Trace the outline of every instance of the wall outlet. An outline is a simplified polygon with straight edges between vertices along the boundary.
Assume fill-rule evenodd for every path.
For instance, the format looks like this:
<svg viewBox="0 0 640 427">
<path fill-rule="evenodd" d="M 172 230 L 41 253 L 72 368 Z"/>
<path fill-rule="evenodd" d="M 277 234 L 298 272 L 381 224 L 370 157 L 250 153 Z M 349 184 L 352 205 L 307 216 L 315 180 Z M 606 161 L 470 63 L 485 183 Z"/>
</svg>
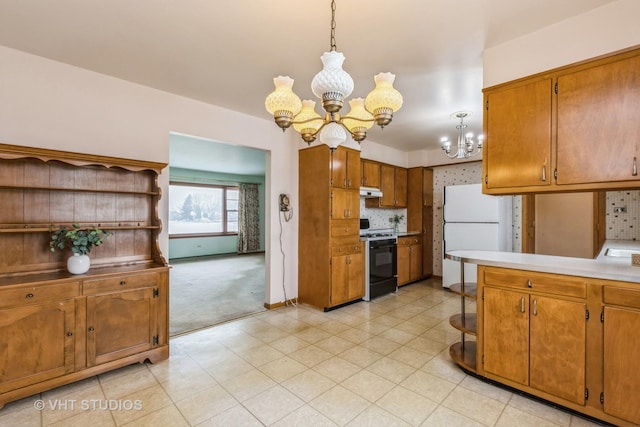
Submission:
<svg viewBox="0 0 640 427">
<path fill-rule="evenodd" d="M 626 213 L 627 211 L 627 207 L 625 206 L 621 207 L 614 207 L 613 210 L 614 213 Z"/>
<path fill-rule="evenodd" d="M 640 267 L 640 254 L 636 254 L 634 253 L 632 254 L 631 255 L 631 265 L 634 266 Z"/>
</svg>

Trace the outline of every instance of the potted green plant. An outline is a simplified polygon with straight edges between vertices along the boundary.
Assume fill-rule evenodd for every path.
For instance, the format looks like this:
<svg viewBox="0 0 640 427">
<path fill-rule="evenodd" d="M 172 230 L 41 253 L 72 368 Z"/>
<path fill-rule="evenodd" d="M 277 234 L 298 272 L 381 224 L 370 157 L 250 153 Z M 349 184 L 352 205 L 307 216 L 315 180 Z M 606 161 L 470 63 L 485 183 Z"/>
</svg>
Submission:
<svg viewBox="0 0 640 427">
<path fill-rule="evenodd" d="M 400 222 L 404 219 L 404 215 L 400 215 L 396 214 L 390 219 L 394 224 L 394 230 L 397 234 L 399 226 Z"/>
<path fill-rule="evenodd" d="M 81 228 L 79 224 L 74 223 L 71 230 L 65 226 L 61 226 L 56 229 L 53 225 L 50 226 L 51 238 L 49 246 L 51 251 L 55 252 L 56 249 L 63 250 L 68 246 L 74 254 L 67 261 L 67 268 L 70 273 L 75 274 L 84 274 L 90 267 L 90 259 L 87 254 L 90 253 L 94 246 L 98 246 L 102 244 L 105 238 L 112 233 L 95 227 L 89 228 Z"/>
</svg>

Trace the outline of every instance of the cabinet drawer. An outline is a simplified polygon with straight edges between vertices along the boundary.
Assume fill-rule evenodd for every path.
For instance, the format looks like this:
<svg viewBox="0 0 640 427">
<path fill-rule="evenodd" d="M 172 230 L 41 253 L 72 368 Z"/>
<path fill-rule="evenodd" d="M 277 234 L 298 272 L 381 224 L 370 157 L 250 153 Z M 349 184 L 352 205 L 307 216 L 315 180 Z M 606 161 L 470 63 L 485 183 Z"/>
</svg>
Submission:
<svg viewBox="0 0 640 427">
<path fill-rule="evenodd" d="M 146 273 L 142 274 L 128 275 L 102 279 L 88 280 L 83 282 L 83 295 L 94 295 L 103 293 L 116 292 L 127 290 L 157 286 L 158 279 L 156 273 Z"/>
<path fill-rule="evenodd" d="M 587 285 L 585 279 L 574 277 L 518 270 L 486 268 L 484 272 L 484 285 L 493 285 L 535 292 L 547 293 L 582 298 L 586 298 L 586 293 Z"/>
<path fill-rule="evenodd" d="M 603 290 L 605 304 L 625 306 L 628 307 L 640 309 L 640 289 L 621 288 L 610 286 L 605 286 Z"/>
<path fill-rule="evenodd" d="M 47 285 L 36 285 L 22 286 L 10 289 L 0 290 L 0 308 L 45 302 L 72 298 L 80 295 L 80 282 L 67 283 Z"/>
<path fill-rule="evenodd" d="M 355 241 L 359 241 L 359 219 L 352 219 L 348 220 L 333 220 L 331 223 L 331 238 L 336 239 L 341 239 L 350 238 Z"/>
<path fill-rule="evenodd" d="M 350 254 L 361 253 L 363 252 L 363 243 L 359 243 L 355 244 L 343 245 L 340 246 L 332 247 L 331 251 L 331 255 L 334 256 L 346 255 Z"/>
<path fill-rule="evenodd" d="M 398 246 L 408 246 L 417 245 L 421 244 L 422 239 L 421 236 L 405 236 L 403 237 L 399 237 L 398 240 Z"/>
</svg>

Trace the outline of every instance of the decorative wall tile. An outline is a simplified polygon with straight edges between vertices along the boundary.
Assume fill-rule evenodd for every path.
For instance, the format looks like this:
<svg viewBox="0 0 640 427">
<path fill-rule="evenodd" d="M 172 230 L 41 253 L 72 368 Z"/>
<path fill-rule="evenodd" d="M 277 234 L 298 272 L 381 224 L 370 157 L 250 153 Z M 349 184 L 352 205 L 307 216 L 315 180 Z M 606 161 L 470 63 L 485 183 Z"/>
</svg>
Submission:
<svg viewBox="0 0 640 427">
<path fill-rule="evenodd" d="M 606 197 L 606 239 L 632 240 L 640 240 L 640 190 L 634 190 L 632 191 L 617 191 L 607 192 Z M 613 209 L 617 207 L 626 207 L 626 213 L 615 213 Z"/>
<path fill-rule="evenodd" d="M 394 224 L 389 220 L 396 215 L 401 215 L 403 218 L 398 226 L 398 232 L 406 232 L 407 223 L 406 214 L 406 209 L 375 208 L 366 208 L 365 203 L 365 198 L 360 198 L 360 217 L 369 219 L 371 229 L 393 228 Z"/>
</svg>

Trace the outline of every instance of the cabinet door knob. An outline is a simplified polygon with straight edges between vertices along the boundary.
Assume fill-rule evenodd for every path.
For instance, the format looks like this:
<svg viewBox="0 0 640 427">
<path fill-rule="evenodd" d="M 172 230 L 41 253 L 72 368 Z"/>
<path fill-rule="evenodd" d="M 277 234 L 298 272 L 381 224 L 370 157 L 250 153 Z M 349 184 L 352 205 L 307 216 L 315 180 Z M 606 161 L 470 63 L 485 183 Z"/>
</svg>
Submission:
<svg viewBox="0 0 640 427">
<path fill-rule="evenodd" d="M 89 332 L 93 332 L 95 330 L 93 326 L 89 327 L 88 330 Z"/>
<path fill-rule="evenodd" d="M 542 168 L 541 181 L 545 182 L 546 180 L 546 165 L 543 165 Z"/>
<path fill-rule="evenodd" d="M 525 313 L 525 297 L 523 297 L 525 296 L 521 297 L 521 305 L 520 309 L 521 313 Z"/>
<path fill-rule="evenodd" d="M 34 298 L 34 294 L 30 293 L 26 295 L 26 299 L 32 299 Z"/>
<path fill-rule="evenodd" d="M 633 163 L 632 176 L 636 176 L 638 175 L 637 164 L 637 159 L 635 156 L 633 159 Z"/>
<path fill-rule="evenodd" d="M 532 285 L 532 281 L 533 280 L 529 279 L 527 281 L 527 286 L 528 288 L 532 288 L 533 284 Z"/>
<path fill-rule="evenodd" d="M 534 299 L 533 304 L 533 315 L 536 316 L 537 316 L 537 299 L 538 298 Z"/>
<path fill-rule="evenodd" d="M 126 285 L 126 280 L 121 280 L 119 284 L 123 286 Z"/>
<path fill-rule="evenodd" d="M 73 336 L 73 333 L 71 332 L 67 332 L 66 336 L 69 337 Z"/>
</svg>

